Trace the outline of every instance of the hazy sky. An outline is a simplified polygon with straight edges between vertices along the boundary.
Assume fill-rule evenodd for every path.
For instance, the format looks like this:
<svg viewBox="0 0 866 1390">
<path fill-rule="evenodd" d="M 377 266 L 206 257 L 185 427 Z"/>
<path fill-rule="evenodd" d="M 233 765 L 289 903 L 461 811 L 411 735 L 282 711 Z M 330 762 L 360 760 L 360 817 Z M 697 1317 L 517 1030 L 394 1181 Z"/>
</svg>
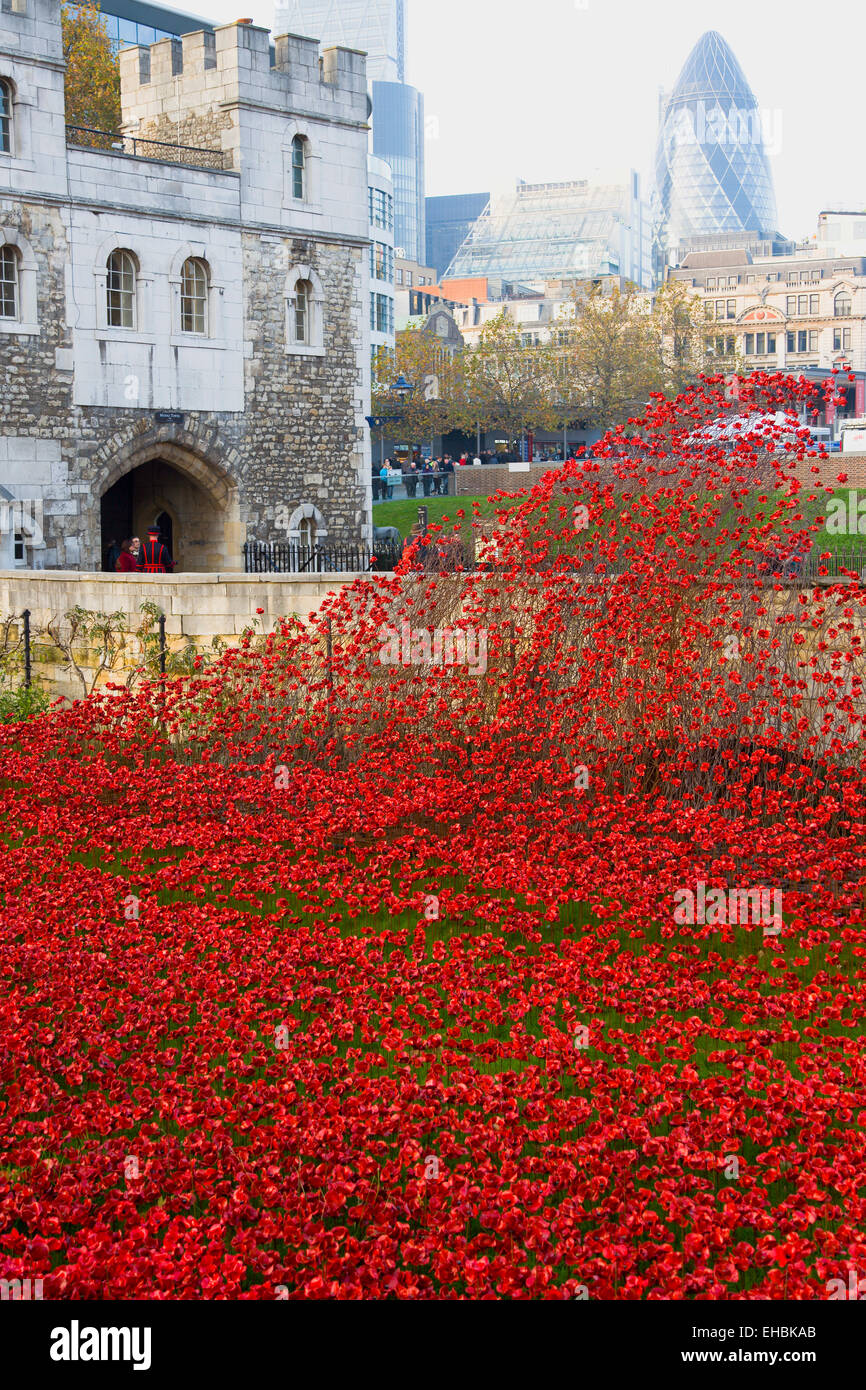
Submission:
<svg viewBox="0 0 866 1390">
<path fill-rule="evenodd" d="M 783 6 L 764 0 L 544 0 L 407 0 L 408 80 L 425 93 L 427 123 L 427 193 L 497 190 L 521 177 L 531 182 L 580 178 L 632 166 L 651 179 L 655 147 L 659 87 L 670 88 L 695 42 L 706 29 L 717 29 L 731 45 L 765 115 L 782 233 L 797 238 L 813 235 L 818 210 L 840 204 L 866 207 L 866 165 L 859 151 L 863 117 L 858 60 L 866 30 L 866 9 L 861 0 L 839 0 L 826 10 Z M 199 0 L 188 8 L 226 23 L 243 13 L 271 28 L 274 0 L 248 0 L 244 11 L 236 0 Z"/>
</svg>

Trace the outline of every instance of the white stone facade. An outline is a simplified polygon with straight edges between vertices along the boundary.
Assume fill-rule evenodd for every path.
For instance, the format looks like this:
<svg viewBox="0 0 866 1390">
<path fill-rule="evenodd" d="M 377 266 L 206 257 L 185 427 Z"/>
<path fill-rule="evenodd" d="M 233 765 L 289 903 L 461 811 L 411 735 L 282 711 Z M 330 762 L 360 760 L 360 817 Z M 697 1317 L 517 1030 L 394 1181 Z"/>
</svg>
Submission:
<svg viewBox="0 0 866 1390">
<path fill-rule="evenodd" d="M 276 65 L 271 68 L 269 32 L 243 22 L 121 52 L 123 131 L 115 141 L 65 129 L 59 0 L 4 0 L 0 18 L 0 76 L 12 115 L 0 130 L 0 483 L 14 497 L 39 499 L 45 519 L 39 554 L 27 558 L 48 567 L 100 569 L 107 528 L 141 530 L 159 514 L 171 524 L 179 568 L 241 568 L 243 540 L 284 540 L 277 518 L 307 507 L 333 543 L 369 541 L 371 512 L 368 429 L 370 343 L 367 83 L 363 55 L 290 35 L 275 38 Z"/>
</svg>

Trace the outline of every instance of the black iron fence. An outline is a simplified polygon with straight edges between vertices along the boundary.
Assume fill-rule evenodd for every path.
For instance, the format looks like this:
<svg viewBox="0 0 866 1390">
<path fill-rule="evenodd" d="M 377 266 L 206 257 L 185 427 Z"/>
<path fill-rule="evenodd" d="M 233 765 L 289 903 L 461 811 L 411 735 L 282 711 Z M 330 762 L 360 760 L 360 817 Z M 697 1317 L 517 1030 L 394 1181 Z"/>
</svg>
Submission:
<svg viewBox="0 0 866 1390">
<path fill-rule="evenodd" d="M 826 548 L 818 545 L 804 562 L 792 561 L 788 563 L 789 577 L 805 582 L 830 583 L 844 577 L 843 570 L 851 572 L 866 581 L 866 545 L 855 547 L 834 547 L 824 558 L 820 558 L 822 550 Z"/>
<path fill-rule="evenodd" d="M 298 575 L 321 573 L 365 572 L 372 571 L 381 572 L 393 570 L 402 557 L 402 545 L 376 544 L 372 549 L 358 545 L 315 546 L 311 547 L 288 541 L 269 542 L 249 541 L 244 544 L 244 567 L 246 573 L 278 573 Z"/>
<path fill-rule="evenodd" d="M 67 144 L 85 148 L 96 149 L 194 167 L 223 170 L 226 166 L 226 156 L 223 151 L 198 147 L 193 147 L 116 133 L 83 126 L 66 125 Z"/>
</svg>

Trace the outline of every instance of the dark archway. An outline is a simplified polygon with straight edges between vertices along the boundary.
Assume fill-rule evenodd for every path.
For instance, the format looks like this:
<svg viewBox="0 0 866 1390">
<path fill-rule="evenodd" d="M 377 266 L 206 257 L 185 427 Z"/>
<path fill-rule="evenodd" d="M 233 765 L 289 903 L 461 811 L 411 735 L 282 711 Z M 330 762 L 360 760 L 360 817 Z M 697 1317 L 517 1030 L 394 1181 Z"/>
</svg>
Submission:
<svg viewBox="0 0 866 1390">
<path fill-rule="evenodd" d="M 125 472 L 106 489 L 101 499 L 102 551 L 104 565 L 110 543 L 131 535 L 145 538 L 148 527 L 157 525 L 179 571 L 210 571 L 225 567 L 226 507 L 191 473 L 158 454 Z"/>
</svg>

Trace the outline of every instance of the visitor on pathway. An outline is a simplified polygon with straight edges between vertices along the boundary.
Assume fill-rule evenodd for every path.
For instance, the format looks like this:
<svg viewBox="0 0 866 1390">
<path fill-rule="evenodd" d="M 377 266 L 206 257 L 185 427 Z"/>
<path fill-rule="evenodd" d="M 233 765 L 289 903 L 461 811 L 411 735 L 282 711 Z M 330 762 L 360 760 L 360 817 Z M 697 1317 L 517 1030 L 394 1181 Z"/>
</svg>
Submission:
<svg viewBox="0 0 866 1390">
<path fill-rule="evenodd" d="M 141 547 L 138 562 L 138 568 L 140 572 L 149 573 L 167 573 L 174 569 L 174 563 L 167 548 L 162 541 L 160 532 L 157 526 L 148 527 L 147 539 Z"/>
<path fill-rule="evenodd" d="M 380 471 L 380 484 L 382 496 L 387 498 L 387 500 L 392 500 L 394 491 L 391 459 L 386 459 Z"/>
<path fill-rule="evenodd" d="M 379 500 L 384 494 L 384 490 L 382 486 L 380 475 L 381 467 L 374 461 L 372 464 L 372 496 L 374 501 Z"/>
<path fill-rule="evenodd" d="M 414 498 L 416 494 L 418 478 L 417 475 L 417 469 L 413 460 L 405 458 L 402 468 L 402 476 L 407 498 Z"/>
<path fill-rule="evenodd" d="M 116 570 L 121 548 L 116 539 L 112 538 L 109 543 L 106 561 L 106 568 L 110 573 Z"/>
<path fill-rule="evenodd" d="M 446 456 L 440 463 L 440 472 L 439 489 L 440 495 L 446 496 L 449 494 L 450 478 L 454 471 L 454 465 L 450 456 Z"/>
<path fill-rule="evenodd" d="M 131 537 L 123 540 L 119 549 L 118 556 L 115 566 L 115 571 L 121 573 L 126 573 L 137 572 L 138 568 L 136 556 L 132 553 L 133 541 Z"/>
</svg>

